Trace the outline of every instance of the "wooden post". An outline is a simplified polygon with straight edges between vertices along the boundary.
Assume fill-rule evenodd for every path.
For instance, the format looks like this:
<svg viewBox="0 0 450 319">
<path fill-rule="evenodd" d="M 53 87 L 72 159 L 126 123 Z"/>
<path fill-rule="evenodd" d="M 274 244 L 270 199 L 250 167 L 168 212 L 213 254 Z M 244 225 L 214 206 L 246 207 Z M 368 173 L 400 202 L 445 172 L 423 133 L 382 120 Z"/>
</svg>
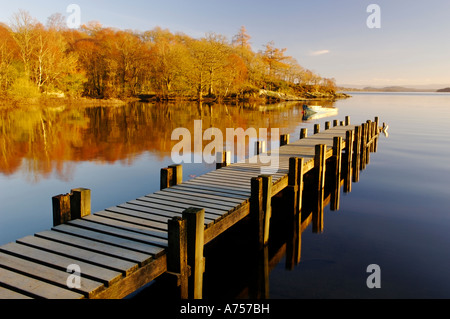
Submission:
<svg viewBox="0 0 450 319">
<path fill-rule="evenodd" d="M 223 167 L 229 166 L 231 162 L 231 152 L 229 151 L 225 151 L 220 153 L 220 152 L 216 154 L 216 169 L 219 169 Z"/>
<path fill-rule="evenodd" d="M 326 158 L 325 160 L 326 145 L 321 144 L 315 146 L 315 151 L 314 164 L 316 174 L 317 182 L 317 186 L 316 190 L 317 196 L 316 206 L 313 212 L 313 233 L 321 233 L 323 230 L 323 212 L 324 190 L 325 180 Z"/>
<path fill-rule="evenodd" d="M 187 241 L 186 220 L 184 220 L 180 217 L 174 217 L 168 220 L 168 239 L 167 262 L 167 269 L 169 273 L 175 274 L 178 278 L 178 284 L 180 288 L 180 293 L 181 299 L 186 299 L 189 297 L 188 290 L 188 284 L 189 270 L 187 262 Z"/>
<path fill-rule="evenodd" d="M 252 177 L 251 180 L 251 186 L 250 209 L 250 214 L 255 235 L 256 245 L 257 250 L 263 249 L 264 243 L 264 219 L 265 221 L 263 206 L 263 190 L 262 177 Z"/>
<path fill-rule="evenodd" d="M 316 134 L 320 132 L 320 124 L 315 124 L 314 127 L 314 134 Z"/>
<path fill-rule="evenodd" d="M 287 194 L 288 212 L 288 221 L 286 255 L 286 268 L 291 270 L 299 262 L 300 258 L 301 236 L 301 215 L 299 205 L 301 205 L 301 198 L 298 197 L 302 195 L 301 191 L 302 177 L 299 175 L 303 173 L 303 158 L 289 158 L 289 166 L 288 185 L 286 189 Z"/>
<path fill-rule="evenodd" d="M 270 226 L 271 210 L 272 176 L 268 175 L 260 175 L 262 176 L 251 178 L 251 183 L 250 213 L 254 222 L 254 227 L 256 235 L 257 245 L 258 249 L 262 249 L 268 242 Z"/>
<path fill-rule="evenodd" d="M 340 126 L 344 126 L 344 121 L 340 121 Z"/>
<path fill-rule="evenodd" d="M 334 120 L 333 121 L 333 127 L 339 126 L 338 125 L 338 120 L 336 119 Z"/>
<path fill-rule="evenodd" d="M 182 183 L 183 179 L 183 174 L 182 165 L 180 164 L 176 165 L 170 165 L 169 168 L 172 168 L 172 185 L 170 186 L 174 186 Z"/>
<path fill-rule="evenodd" d="M 204 259 L 203 255 L 204 243 L 204 216 L 205 212 L 204 209 L 194 208 L 189 208 L 182 212 L 182 218 L 186 220 L 187 240 L 187 262 L 190 267 L 191 273 L 189 280 L 189 299 L 202 299 L 203 278 L 204 268 Z"/>
<path fill-rule="evenodd" d="M 256 153 L 255 155 L 263 154 L 266 153 L 266 141 L 262 140 L 263 141 L 256 141 L 255 143 Z"/>
<path fill-rule="evenodd" d="M 289 144 L 289 134 L 284 134 L 280 135 L 280 147 L 285 145 Z"/>
<path fill-rule="evenodd" d="M 71 220 L 70 199 L 70 194 L 60 194 L 62 195 L 53 196 L 52 198 L 53 216 L 53 226 L 57 226 L 58 225 L 63 224 Z"/>
<path fill-rule="evenodd" d="M 271 205 L 272 193 L 272 176 L 270 175 L 261 175 L 262 181 L 262 203 L 264 214 L 264 245 L 267 245 L 269 238 L 270 222 L 272 211 Z"/>
<path fill-rule="evenodd" d="M 366 123 L 362 123 L 361 126 L 361 143 L 360 162 L 360 169 L 363 170 L 365 169 L 366 163 L 366 156 L 367 144 L 366 146 L 367 138 L 367 127 Z"/>
<path fill-rule="evenodd" d="M 334 165 L 333 184 L 333 190 L 331 194 L 331 198 L 330 209 L 333 211 L 339 210 L 340 202 L 340 185 L 341 175 L 342 153 L 342 137 L 338 136 L 333 138 L 333 159 Z"/>
<path fill-rule="evenodd" d="M 325 123 L 325 130 L 331 129 L 330 128 L 330 123 L 331 122 L 327 121 Z"/>
<path fill-rule="evenodd" d="M 354 146 L 353 159 L 353 182 L 357 182 L 359 181 L 360 163 L 361 143 L 361 127 L 356 125 L 355 130 Z"/>
<path fill-rule="evenodd" d="M 345 119 L 345 126 L 349 126 L 350 124 L 350 116 L 346 116 Z"/>
<path fill-rule="evenodd" d="M 270 297 L 269 289 L 270 285 L 269 274 L 270 274 L 269 263 L 269 248 L 270 247 L 266 246 L 257 252 L 257 259 L 258 263 L 257 270 L 257 294 L 256 299 L 269 299 Z"/>
<path fill-rule="evenodd" d="M 366 160 L 365 164 L 368 165 L 370 162 L 370 156 L 372 145 L 371 141 L 372 135 L 372 128 L 373 130 L 372 122 L 369 120 L 368 119 L 366 123 L 367 131 L 367 135 L 366 142 L 367 146 L 366 153 Z"/>
<path fill-rule="evenodd" d="M 354 133 L 352 130 L 348 130 L 347 132 L 346 130 L 346 150 L 345 148 L 346 156 L 346 161 L 345 165 L 346 169 L 346 176 L 344 180 L 344 192 L 346 193 L 351 192 L 351 188 L 352 168 L 352 158 L 354 142 Z"/>
<path fill-rule="evenodd" d="M 78 219 L 91 214 L 91 193 L 90 189 L 82 188 L 71 189 L 70 204 L 71 216 L 71 220 Z"/>
<path fill-rule="evenodd" d="M 303 139 L 307 137 L 307 128 L 302 128 L 300 132 L 300 139 Z"/>
<path fill-rule="evenodd" d="M 374 147 L 374 151 L 375 153 L 377 152 L 378 140 L 380 131 L 379 124 L 379 118 L 378 116 L 374 118 L 375 122 L 375 133 L 376 135 Z"/>
<path fill-rule="evenodd" d="M 173 179 L 173 168 L 171 167 L 167 167 L 169 168 L 162 168 L 160 172 L 160 190 L 162 190 L 170 187 Z"/>
</svg>

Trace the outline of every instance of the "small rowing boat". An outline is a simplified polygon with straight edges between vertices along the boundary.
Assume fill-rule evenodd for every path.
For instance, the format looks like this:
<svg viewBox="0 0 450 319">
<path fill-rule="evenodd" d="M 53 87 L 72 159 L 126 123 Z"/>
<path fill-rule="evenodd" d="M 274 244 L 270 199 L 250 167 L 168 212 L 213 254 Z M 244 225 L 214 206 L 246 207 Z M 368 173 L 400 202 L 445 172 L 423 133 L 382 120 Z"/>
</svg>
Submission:
<svg viewBox="0 0 450 319">
<path fill-rule="evenodd" d="M 325 107 L 313 105 L 303 105 L 303 119 L 305 120 L 309 120 L 318 119 L 330 116 L 334 116 L 338 114 L 338 109 L 333 107 Z"/>
</svg>

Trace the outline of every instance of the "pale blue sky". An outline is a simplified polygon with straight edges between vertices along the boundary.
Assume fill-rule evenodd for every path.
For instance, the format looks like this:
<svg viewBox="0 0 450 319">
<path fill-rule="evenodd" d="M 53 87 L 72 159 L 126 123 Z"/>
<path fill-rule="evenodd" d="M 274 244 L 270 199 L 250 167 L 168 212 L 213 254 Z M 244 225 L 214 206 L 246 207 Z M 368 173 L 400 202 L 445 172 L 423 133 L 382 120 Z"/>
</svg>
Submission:
<svg viewBox="0 0 450 319">
<path fill-rule="evenodd" d="M 263 44 L 273 40 L 276 46 L 288 49 L 287 54 L 296 58 L 301 65 L 325 77 L 334 77 L 339 84 L 370 85 L 382 86 L 393 85 L 423 85 L 432 84 L 450 86 L 450 0 L 419 1 L 415 0 L 315 0 L 280 0 L 276 1 L 258 0 L 177 0 L 151 1 L 131 0 L 127 1 L 83 0 L 57 1 L 53 0 L 27 1 L 22 0 L 8 1 L 1 0 L 0 22 L 9 23 L 11 16 L 20 9 L 28 10 L 32 16 L 45 23 L 48 16 L 57 12 L 67 15 L 66 8 L 71 2 L 81 7 L 81 23 L 96 20 L 105 26 L 144 31 L 158 26 L 169 29 L 173 32 L 183 32 L 194 37 L 201 37 L 207 32 L 216 32 L 231 38 L 239 29 L 241 25 L 245 25 L 250 35 L 254 50 L 260 50 Z M 381 29 L 369 29 L 365 23 L 369 15 L 366 10 L 370 3 L 378 4 L 381 9 Z"/>
</svg>

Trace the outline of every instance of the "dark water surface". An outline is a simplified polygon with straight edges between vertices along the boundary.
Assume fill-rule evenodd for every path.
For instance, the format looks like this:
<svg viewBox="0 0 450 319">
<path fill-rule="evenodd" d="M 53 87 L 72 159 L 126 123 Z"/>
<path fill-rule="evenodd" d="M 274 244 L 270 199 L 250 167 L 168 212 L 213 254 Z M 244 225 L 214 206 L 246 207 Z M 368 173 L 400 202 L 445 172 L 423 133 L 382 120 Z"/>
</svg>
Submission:
<svg viewBox="0 0 450 319">
<path fill-rule="evenodd" d="M 342 192 L 339 211 L 330 211 L 329 206 L 324 209 L 324 233 L 314 234 L 310 226 L 302 234 L 301 262 L 291 270 L 285 270 L 285 255 L 280 254 L 272 266 L 267 287 L 269 298 L 450 298 L 450 211 L 450 94 L 409 94 L 354 93 L 352 98 L 335 102 L 340 114 L 336 117 L 302 122 L 301 104 L 285 105 L 275 109 L 214 106 L 190 104 L 170 105 L 132 104 L 122 107 L 54 108 L 0 111 L 1 138 L 0 185 L 0 245 L 52 227 L 51 197 L 77 187 L 86 187 L 92 189 L 92 208 L 94 212 L 159 190 L 159 169 L 172 163 L 170 152 L 174 143 L 170 139 L 173 128 L 184 127 L 193 130 L 193 120 L 202 119 L 204 129 L 211 127 L 225 128 L 280 127 L 280 134 L 291 133 L 291 140 L 297 139 L 301 128 L 306 127 L 311 135 L 314 124 L 350 116 L 352 124 L 359 124 L 377 116 L 389 125 L 388 137 L 380 136 L 377 153 L 371 153 L 370 163 L 347 195 Z M 245 259 L 225 262 L 220 256 L 212 257 L 205 278 L 205 295 L 238 298 L 251 296 L 244 282 L 254 270 L 238 271 Z M 381 268 L 381 289 L 368 289 L 366 267 L 375 263 Z M 186 164 L 183 171 L 185 180 L 215 169 L 213 164 Z M 211 274 L 222 265 L 228 267 L 230 277 Z M 217 247 L 223 251 L 230 245 L 217 242 Z M 223 286 L 211 278 L 222 278 Z"/>
</svg>

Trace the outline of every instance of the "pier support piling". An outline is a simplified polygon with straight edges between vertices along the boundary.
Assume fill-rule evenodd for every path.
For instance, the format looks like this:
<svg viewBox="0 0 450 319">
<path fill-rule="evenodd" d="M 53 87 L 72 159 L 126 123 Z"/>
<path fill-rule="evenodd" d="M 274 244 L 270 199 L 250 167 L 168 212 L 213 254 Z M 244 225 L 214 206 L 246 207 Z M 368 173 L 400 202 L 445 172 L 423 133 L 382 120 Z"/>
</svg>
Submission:
<svg viewBox="0 0 450 319">
<path fill-rule="evenodd" d="M 183 180 L 182 165 L 171 165 L 166 168 L 162 168 L 161 170 L 160 177 L 160 188 L 161 190 L 167 188 L 177 185 L 182 183 Z"/>
<path fill-rule="evenodd" d="M 324 199 L 325 173 L 326 171 L 326 160 L 325 156 L 326 146 L 327 145 L 321 144 L 315 146 L 314 166 L 316 177 L 316 193 L 317 199 L 316 204 L 313 210 L 313 233 L 323 233 L 323 221 Z"/>
<path fill-rule="evenodd" d="M 302 128 L 300 132 L 300 139 L 303 139 L 307 137 L 307 128 Z"/>
<path fill-rule="evenodd" d="M 333 162 L 334 166 L 333 179 L 333 190 L 331 193 L 331 198 L 330 209 L 333 211 L 339 210 L 340 202 L 340 185 L 341 175 L 342 153 L 342 137 L 333 137 Z"/>
<path fill-rule="evenodd" d="M 86 188 L 76 188 L 71 190 L 71 193 L 58 195 L 52 197 L 53 223 L 54 226 L 60 225 L 72 220 L 78 219 L 91 214 L 91 190 Z"/>
<path fill-rule="evenodd" d="M 186 220 L 187 242 L 187 262 L 191 271 L 191 275 L 189 279 L 189 299 L 202 299 L 203 281 L 203 274 L 205 270 L 205 260 L 203 255 L 204 245 L 204 216 L 205 212 L 204 209 L 194 208 L 189 208 L 182 212 L 182 218 Z"/>
<path fill-rule="evenodd" d="M 352 158 L 354 142 L 354 131 L 350 130 L 346 131 L 346 140 L 345 155 L 346 153 L 345 160 L 345 173 L 346 175 L 344 181 L 344 192 L 346 193 L 351 192 L 351 188 L 352 182 L 351 183 L 352 173 Z"/>
<path fill-rule="evenodd" d="M 231 152 L 229 151 L 226 151 L 222 152 L 216 153 L 216 169 L 219 169 L 223 167 L 229 166 L 231 163 Z"/>
<path fill-rule="evenodd" d="M 290 158 L 289 163 L 288 185 L 286 191 L 288 206 L 288 215 L 287 224 L 288 226 L 287 233 L 286 264 L 286 268 L 291 270 L 294 266 L 298 264 L 300 260 L 301 250 L 301 209 L 302 201 L 301 201 L 303 182 L 303 165 L 304 161 L 303 158 Z"/>
<path fill-rule="evenodd" d="M 289 134 L 284 134 L 280 135 L 280 147 L 285 145 L 289 144 L 289 136 L 290 138 Z"/>
<path fill-rule="evenodd" d="M 188 287 L 189 269 L 187 261 L 187 224 L 186 220 L 180 217 L 174 217 L 168 220 L 168 240 L 167 263 L 167 269 L 168 273 L 174 275 L 177 279 L 177 285 L 179 286 L 181 299 L 188 299 L 189 295 Z"/>
</svg>

